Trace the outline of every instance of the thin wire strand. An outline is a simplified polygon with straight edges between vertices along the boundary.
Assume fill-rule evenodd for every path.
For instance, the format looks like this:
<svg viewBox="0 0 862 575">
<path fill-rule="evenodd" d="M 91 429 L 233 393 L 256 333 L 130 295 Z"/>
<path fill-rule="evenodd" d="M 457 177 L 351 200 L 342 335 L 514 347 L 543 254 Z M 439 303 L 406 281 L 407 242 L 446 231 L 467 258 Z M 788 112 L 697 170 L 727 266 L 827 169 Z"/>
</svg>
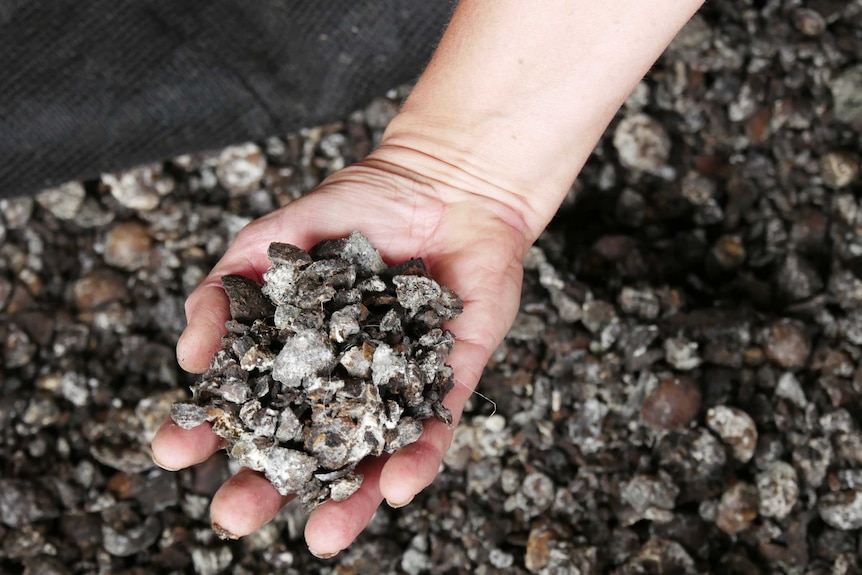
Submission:
<svg viewBox="0 0 862 575">
<path fill-rule="evenodd" d="M 470 390 L 472 394 L 474 394 L 482 398 L 492 405 L 493 409 L 491 414 L 487 417 L 489 418 L 496 414 L 497 410 L 497 406 L 496 402 L 491 399 L 487 396 L 478 391 L 474 388 L 474 389 Z M 468 389 L 471 389 L 463 383 L 457 380 L 455 380 L 456 383 Z"/>
</svg>

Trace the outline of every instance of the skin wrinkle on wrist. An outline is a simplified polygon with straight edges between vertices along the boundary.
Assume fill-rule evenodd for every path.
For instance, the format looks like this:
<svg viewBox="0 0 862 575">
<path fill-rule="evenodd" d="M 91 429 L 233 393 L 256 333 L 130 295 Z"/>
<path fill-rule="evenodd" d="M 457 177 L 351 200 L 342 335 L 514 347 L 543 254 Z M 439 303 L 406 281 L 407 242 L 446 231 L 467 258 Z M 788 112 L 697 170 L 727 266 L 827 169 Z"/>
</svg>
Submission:
<svg viewBox="0 0 862 575">
<path fill-rule="evenodd" d="M 372 156 L 369 162 L 385 164 L 385 169 L 400 172 L 412 178 L 421 177 L 428 186 L 435 191 L 444 205 L 450 206 L 456 202 L 480 202 L 477 207 L 487 210 L 514 232 L 524 243 L 522 251 L 526 251 L 541 231 L 536 229 L 536 223 L 540 218 L 524 195 L 503 187 L 471 169 L 477 163 L 468 154 L 455 148 L 437 144 L 433 140 L 422 138 L 405 138 L 390 136 Z"/>
</svg>

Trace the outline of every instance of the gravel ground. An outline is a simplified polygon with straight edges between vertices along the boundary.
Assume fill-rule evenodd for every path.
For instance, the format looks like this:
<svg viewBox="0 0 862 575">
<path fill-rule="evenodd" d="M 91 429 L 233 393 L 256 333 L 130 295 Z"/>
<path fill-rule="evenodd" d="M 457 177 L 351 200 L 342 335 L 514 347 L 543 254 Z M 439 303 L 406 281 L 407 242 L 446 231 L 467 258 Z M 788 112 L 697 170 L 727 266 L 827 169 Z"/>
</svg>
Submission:
<svg viewBox="0 0 862 575">
<path fill-rule="evenodd" d="M 477 396 L 471 401 L 437 481 L 403 510 L 381 509 L 357 543 L 332 560 L 313 559 L 302 542 L 303 513 L 292 505 L 256 534 L 235 542 L 218 541 L 208 525 L 208 500 L 232 467 L 222 455 L 192 470 L 169 474 L 152 466 L 147 446 L 154 430 L 192 381 L 176 364 L 173 348 L 183 325 L 182 302 L 245 223 L 308 192 L 327 174 L 368 153 L 405 93 L 397 90 L 339 123 L 203 155 L 187 156 L 20 199 L 0 201 L 0 390 L 0 574 L 289 573 L 295 574 L 452 573 L 640 574 L 739 573 L 847 574 L 862 572 L 862 368 L 862 177 L 862 1 L 712 1 L 682 33 L 610 126 L 556 219 L 527 257 L 521 313 L 505 342 L 493 356 L 480 388 L 497 406 Z"/>
</svg>

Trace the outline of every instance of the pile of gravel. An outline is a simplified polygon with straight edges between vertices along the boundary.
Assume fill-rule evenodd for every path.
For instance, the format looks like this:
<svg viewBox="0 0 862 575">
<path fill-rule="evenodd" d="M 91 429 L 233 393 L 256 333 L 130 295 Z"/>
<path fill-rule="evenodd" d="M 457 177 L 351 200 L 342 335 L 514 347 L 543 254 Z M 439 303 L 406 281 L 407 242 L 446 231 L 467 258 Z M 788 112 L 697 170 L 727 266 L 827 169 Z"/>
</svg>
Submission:
<svg viewBox="0 0 862 575">
<path fill-rule="evenodd" d="M 363 476 L 354 470 L 363 459 L 393 452 L 418 440 L 423 430 L 422 420 L 433 416 L 451 426 L 452 414 L 441 402 L 454 384 L 453 369 L 444 363 L 456 338 L 441 326 L 461 312 L 463 305 L 457 295 L 431 278 L 420 258 L 388 268 L 379 253 L 360 232 L 355 231 L 345 238 L 320 242 L 307 253 L 294 245 L 274 243 L 267 249 L 272 266 L 264 274 L 262 287 L 244 276 L 226 275 L 221 280 L 229 299 L 231 318 L 227 323 L 228 332 L 204 377 L 192 387 L 192 401 L 173 404 L 170 416 L 185 430 L 211 421 L 213 432 L 226 440 L 226 453 L 240 465 L 263 473 L 282 495 L 296 494 L 307 511 L 328 500 L 343 501 L 361 486 Z"/>
</svg>

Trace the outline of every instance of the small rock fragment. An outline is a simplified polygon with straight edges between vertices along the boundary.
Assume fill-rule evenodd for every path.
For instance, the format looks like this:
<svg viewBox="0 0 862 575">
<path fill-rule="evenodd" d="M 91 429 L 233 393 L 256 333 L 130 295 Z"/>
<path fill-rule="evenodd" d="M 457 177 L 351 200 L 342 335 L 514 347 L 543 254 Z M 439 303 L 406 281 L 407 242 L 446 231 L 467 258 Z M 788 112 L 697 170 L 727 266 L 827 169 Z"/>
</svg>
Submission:
<svg viewBox="0 0 862 575">
<path fill-rule="evenodd" d="M 789 514 L 799 498 L 799 490 L 796 471 L 790 464 L 782 461 L 774 461 L 762 472 L 757 475 L 756 482 L 759 499 L 759 514 L 765 517 L 771 517 L 779 520 L 783 519 Z"/>
<path fill-rule="evenodd" d="M 696 342 L 690 341 L 683 337 L 672 338 L 672 337 L 665 340 L 665 358 L 668 363 L 675 368 L 682 371 L 688 371 L 697 368 L 701 363 L 701 359 L 697 352 L 699 346 Z"/>
<path fill-rule="evenodd" d="M 5 223 L 9 230 L 15 230 L 24 228 L 30 220 L 33 211 L 34 203 L 33 197 L 25 196 L 0 199 L 0 223 Z"/>
<path fill-rule="evenodd" d="M 58 219 L 63 220 L 71 220 L 75 218 L 82 206 L 86 193 L 83 186 L 80 182 L 72 181 L 55 188 L 47 189 L 39 193 L 36 197 L 36 202 L 44 209 Z"/>
<path fill-rule="evenodd" d="M 152 246 L 152 239 L 146 227 L 138 222 L 130 221 L 117 224 L 108 231 L 105 237 L 104 257 L 107 264 L 129 271 L 135 271 L 148 263 Z"/>
<path fill-rule="evenodd" d="M 328 341 L 328 336 L 325 340 L 319 333 L 308 330 L 291 335 L 287 338 L 273 365 L 272 378 L 290 387 L 299 387 L 305 378 L 309 378 L 320 371 L 328 371 L 334 366 L 335 356 L 333 350 Z"/>
<path fill-rule="evenodd" d="M 661 310 L 659 298 L 653 291 L 628 287 L 623 287 L 618 297 L 618 303 L 621 309 L 626 313 L 637 315 L 640 319 L 647 320 L 655 320 L 659 315 Z"/>
<path fill-rule="evenodd" d="M 721 405 L 709 409 L 706 416 L 706 422 L 709 428 L 716 432 L 724 442 L 730 446 L 734 458 L 743 463 L 748 462 L 754 454 L 757 444 L 757 430 L 754 420 L 746 413 L 740 409 Z"/>
<path fill-rule="evenodd" d="M 115 174 L 106 174 L 102 176 L 103 183 L 109 186 L 111 195 L 124 206 L 133 210 L 150 211 L 158 207 L 161 197 L 170 193 L 173 189 L 174 180 L 162 177 L 161 165 L 148 165 Z"/>
<path fill-rule="evenodd" d="M 779 320 L 769 325 L 766 329 L 763 336 L 765 354 L 770 361 L 785 369 L 793 369 L 803 367 L 806 363 L 811 351 L 811 343 L 803 325 L 797 321 L 789 320 Z"/>
<path fill-rule="evenodd" d="M 191 429 L 200 425 L 207 420 L 207 416 L 208 412 L 207 408 L 191 403 L 175 403 L 171 408 L 170 416 L 182 429 Z"/>
<path fill-rule="evenodd" d="M 862 528 L 862 489 L 856 489 L 827 493 L 819 499 L 817 507 L 819 515 L 824 522 L 837 529 L 848 531 Z"/>
<path fill-rule="evenodd" d="M 225 572 L 228 568 L 233 560 L 233 553 L 230 547 L 226 546 L 221 546 L 217 548 L 194 547 L 191 551 L 192 562 L 196 575 L 217 575 Z"/>
<path fill-rule="evenodd" d="M 561 540 L 565 540 L 564 528 L 548 521 L 544 520 L 539 520 L 532 527 L 529 533 L 526 546 L 525 563 L 527 570 L 533 573 L 538 573 L 550 563 L 552 550 Z"/>
<path fill-rule="evenodd" d="M 81 310 L 89 311 L 97 309 L 109 303 L 123 299 L 127 296 L 126 278 L 120 274 L 110 270 L 105 269 L 92 272 L 82 277 L 76 281 L 73 288 L 76 306 Z"/>
<path fill-rule="evenodd" d="M 16 479 L 8 479 L 2 478 L 0 482 L 0 523 L 12 528 L 19 528 L 34 522 L 56 518 L 59 514 L 59 510 L 50 494 L 32 481 L 27 481 Z"/>
<path fill-rule="evenodd" d="M 232 274 L 221 277 L 221 282 L 229 300 L 231 317 L 238 322 L 251 323 L 256 320 L 265 318 L 273 315 L 275 309 L 272 304 L 262 293 L 259 285 L 251 279 Z"/>
<path fill-rule="evenodd" d="M 797 448 L 793 453 L 793 466 L 798 469 L 803 480 L 810 487 L 817 488 L 822 484 L 826 476 L 829 465 L 834 455 L 834 451 L 828 438 L 812 438 L 808 443 Z"/>
<path fill-rule="evenodd" d="M 265 173 L 266 163 L 263 153 L 257 145 L 252 143 L 247 143 L 225 148 L 218 157 L 216 164 L 216 174 L 221 185 L 232 195 L 236 196 L 244 194 L 258 188 Z"/>
<path fill-rule="evenodd" d="M 821 158 L 820 165 L 821 176 L 825 185 L 833 189 L 840 189 L 848 186 L 854 181 L 859 173 L 860 165 L 858 158 L 854 155 L 848 152 L 836 152 L 828 152 Z"/>
<path fill-rule="evenodd" d="M 793 302 L 809 298 L 823 289 L 824 285 L 815 267 L 807 259 L 790 252 L 776 271 L 773 280 L 777 291 L 784 301 Z"/>
<path fill-rule="evenodd" d="M 858 129 L 862 127 L 862 79 L 862 65 L 857 65 L 848 69 L 834 79 L 830 84 L 834 105 L 834 115 L 837 120 L 848 124 Z"/>
<path fill-rule="evenodd" d="M 399 420 L 394 430 L 385 432 L 386 438 L 386 442 L 385 451 L 392 453 L 408 445 L 417 441 L 421 436 L 424 428 L 420 420 L 409 417 L 404 417 Z"/>
<path fill-rule="evenodd" d="M 711 259 L 718 265 L 721 270 L 728 271 L 734 270 L 738 268 L 744 263 L 746 256 L 745 246 L 740 236 L 735 234 L 728 234 L 720 237 L 716 242 L 710 252 Z"/>
<path fill-rule="evenodd" d="M 334 480 L 330 485 L 330 496 L 333 501 L 343 501 L 349 497 L 361 487 L 363 476 L 361 475 L 349 475 L 342 478 Z"/>
<path fill-rule="evenodd" d="M 272 447 L 267 451 L 265 463 L 262 469 L 266 477 L 282 495 L 286 495 L 299 492 L 308 483 L 317 467 L 317 462 L 311 457 L 298 451 L 277 447 Z"/>
<path fill-rule="evenodd" d="M 826 30 L 827 24 L 825 20 L 821 14 L 815 10 L 807 8 L 798 8 L 793 13 L 793 21 L 796 29 L 806 36 L 818 36 Z"/>
<path fill-rule="evenodd" d="M 670 156 L 671 146 L 670 139 L 661 124 L 654 119 L 642 113 L 637 113 L 626 117 L 619 124 L 614 132 L 613 143 L 619 155 L 620 163 L 627 168 L 655 173 L 665 166 Z"/>
<path fill-rule="evenodd" d="M 666 523 L 672 520 L 675 502 L 680 490 L 673 482 L 671 477 L 667 473 L 662 473 L 657 477 L 640 474 L 625 482 L 620 487 L 620 500 L 631 508 L 631 513 L 623 512 L 621 519 L 623 526 L 629 526 L 640 520 L 645 519 L 660 523 Z"/>
<path fill-rule="evenodd" d="M 158 539 L 160 532 L 160 522 L 156 516 L 149 516 L 139 524 L 126 528 L 116 528 L 107 523 L 102 526 L 102 543 L 106 551 L 112 555 L 119 557 L 127 557 L 140 552 L 154 544 Z"/>
<path fill-rule="evenodd" d="M 4 335 L 2 349 L 0 349 L 2 353 L 3 363 L 7 368 L 12 369 L 22 367 L 30 363 L 38 351 L 38 346 L 32 340 L 28 334 L 13 323 L 4 326 L 0 326 L 0 335 Z"/>
<path fill-rule="evenodd" d="M 725 490 L 718 505 L 716 520 L 716 525 L 724 532 L 732 535 L 740 532 L 748 528 L 757 516 L 758 512 L 758 490 L 753 486 L 744 482 L 737 482 Z"/>
<path fill-rule="evenodd" d="M 369 240 L 359 231 L 353 231 L 348 237 L 336 240 L 324 240 L 310 250 L 311 256 L 316 259 L 339 257 L 355 265 L 361 271 L 360 276 L 365 278 L 374 274 L 381 274 L 388 268 L 379 253 L 371 244 Z"/>
<path fill-rule="evenodd" d="M 797 377 L 792 372 L 786 372 L 779 378 L 775 393 L 776 397 L 787 399 L 798 407 L 803 409 L 808 403 L 805 394 Z"/>
<path fill-rule="evenodd" d="M 662 380 L 645 400 L 641 412 L 641 417 L 644 423 L 655 430 L 670 430 L 688 425 L 696 416 L 700 409 L 701 401 L 701 392 L 696 380 L 690 377 L 679 377 Z"/>
</svg>

